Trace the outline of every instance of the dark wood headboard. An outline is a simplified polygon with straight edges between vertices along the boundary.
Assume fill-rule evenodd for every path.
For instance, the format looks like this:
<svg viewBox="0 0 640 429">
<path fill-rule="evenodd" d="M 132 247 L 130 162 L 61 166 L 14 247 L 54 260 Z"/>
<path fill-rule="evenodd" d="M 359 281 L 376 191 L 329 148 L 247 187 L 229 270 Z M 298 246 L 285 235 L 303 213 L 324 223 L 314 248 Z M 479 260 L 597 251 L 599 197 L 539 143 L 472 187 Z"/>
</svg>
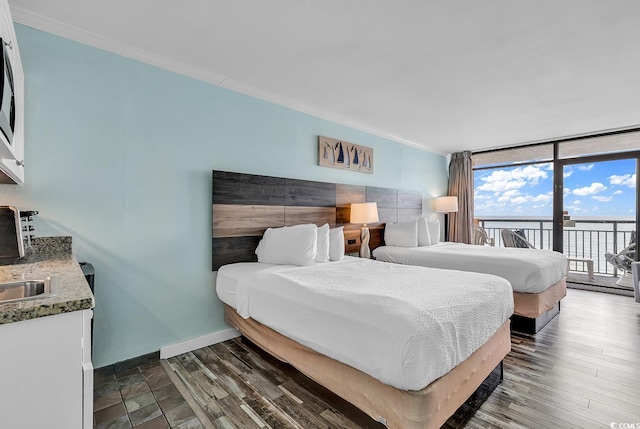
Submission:
<svg viewBox="0 0 640 429">
<path fill-rule="evenodd" d="M 212 270 L 217 270 L 220 266 L 231 263 L 256 261 L 255 249 L 265 230 L 270 227 L 290 226 L 305 223 L 323 224 L 328 223 L 331 227 L 344 226 L 346 253 L 358 252 L 360 245 L 360 225 L 349 223 L 350 203 L 367 202 L 377 202 L 380 223 L 370 225 L 371 240 L 369 245 L 373 249 L 384 244 L 383 238 L 384 224 L 388 222 L 401 222 L 422 217 L 422 196 L 420 192 L 353 185 L 349 185 L 219 171 L 214 170 L 212 177 Z"/>
</svg>

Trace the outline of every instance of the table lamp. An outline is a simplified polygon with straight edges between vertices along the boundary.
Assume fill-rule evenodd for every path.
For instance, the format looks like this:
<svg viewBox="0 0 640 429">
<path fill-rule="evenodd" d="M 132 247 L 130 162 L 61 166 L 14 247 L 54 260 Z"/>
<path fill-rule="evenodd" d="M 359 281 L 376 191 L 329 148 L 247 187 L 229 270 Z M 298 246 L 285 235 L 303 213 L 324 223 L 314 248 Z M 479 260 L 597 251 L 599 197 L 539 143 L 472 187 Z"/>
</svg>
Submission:
<svg viewBox="0 0 640 429">
<path fill-rule="evenodd" d="M 435 199 L 435 212 L 445 212 L 444 225 L 445 241 L 449 241 L 448 226 L 448 213 L 458 212 L 458 201 L 457 196 L 443 196 Z"/>
<path fill-rule="evenodd" d="M 363 258 L 371 258 L 371 252 L 369 247 L 370 235 L 369 229 L 367 226 L 368 223 L 374 223 L 379 221 L 377 206 L 377 203 L 373 202 L 367 203 L 357 203 L 351 204 L 350 223 L 356 223 L 363 224 L 361 228 L 361 244 L 359 256 Z"/>
</svg>

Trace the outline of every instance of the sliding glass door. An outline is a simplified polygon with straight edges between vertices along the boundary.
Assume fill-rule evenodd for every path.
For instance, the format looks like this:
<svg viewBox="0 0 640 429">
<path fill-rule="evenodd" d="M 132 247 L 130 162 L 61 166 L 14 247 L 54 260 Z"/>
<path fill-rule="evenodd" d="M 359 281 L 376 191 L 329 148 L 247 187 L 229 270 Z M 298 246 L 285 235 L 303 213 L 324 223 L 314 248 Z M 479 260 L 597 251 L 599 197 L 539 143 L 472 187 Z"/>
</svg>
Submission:
<svg viewBox="0 0 640 429">
<path fill-rule="evenodd" d="M 636 259 L 635 248 L 637 192 L 637 159 L 631 158 L 611 159 L 611 156 L 590 157 L 588 162 L 577 160 L 562 162 L 563 195 L 562 204 L 562 221 L 560 225 L 562 230 L 563 252 L 569 259 L 570 277 L 571 281 L 602 286 L 622 288 L 631 288 L 630 269 L 630 262 Z"/>
</svg>

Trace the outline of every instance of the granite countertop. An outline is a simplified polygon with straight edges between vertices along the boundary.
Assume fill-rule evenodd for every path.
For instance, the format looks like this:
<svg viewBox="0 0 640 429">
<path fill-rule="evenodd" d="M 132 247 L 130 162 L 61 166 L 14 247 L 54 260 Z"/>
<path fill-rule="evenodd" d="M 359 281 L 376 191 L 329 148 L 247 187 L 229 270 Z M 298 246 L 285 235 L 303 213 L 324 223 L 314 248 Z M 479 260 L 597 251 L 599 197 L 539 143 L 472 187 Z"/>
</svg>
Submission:
<svg viewBox="0 0 640 429">
<path fill-rule="evenodd" d="M 95 303 L 93 295 L 78 262 L 71 252 L 71 237 L 46 237 L 35 239 L 23 258 L 18 259 L 15 264 L 0 266 L 0 283 L 28 279 L 34 280 L 49 277 L 56 277 L 58 284 L 58 292 L 52 296 L 42 298 L 6 303 L 0 303 L 0 324 L 4 324 L 69 312 L 94 308 Z"/>
</svg>

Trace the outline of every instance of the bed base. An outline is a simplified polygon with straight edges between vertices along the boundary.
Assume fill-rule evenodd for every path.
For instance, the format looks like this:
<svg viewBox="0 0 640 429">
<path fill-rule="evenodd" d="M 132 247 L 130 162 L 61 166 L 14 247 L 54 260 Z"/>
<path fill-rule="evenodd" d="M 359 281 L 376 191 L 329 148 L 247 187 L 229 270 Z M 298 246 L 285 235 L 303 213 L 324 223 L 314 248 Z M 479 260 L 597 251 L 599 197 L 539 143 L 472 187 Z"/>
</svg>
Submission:
<svg viewBox="0 0 640 429">
<path fill-rule="evenodd" d="M 538 332 L 555 317 L 560 313 L 560 302 L 557 302 L 553 307 L 536 318 L 530 318 L 521 316 L 514 314 L 511 318 L 511 329 L 514 331 L 529 334 L 534 334 Z"/>
<path fill-rule="evenodd" d="M 261 359 L 270 363 L 278 368 L 299 385 L 344 415 L 360 429 L 385 429 L 384 425 L 375 421 L 369 416 L 353 405 L 304 375 L 289 364 L 277 359 L 242 335 L 241 339 L 242 343 L 259 355 Z M 471 419 L 475 413 L 500 384 L 504 378 L 503 361 L 501 361 L 470 397 L 456 411 L 440 429 L 462 429 Z"/>
<path fill-rule="evenodd" d="M 514 292 L 514 314 L 511 318 L 512 323 L 511 328 L 514 331 L 530 334 L 534 334 L 538 332 L 556 316 L 560 311 L 560 300 L 566 296 L 566 277 L 561 280 L 542 292 L 533 294 Z"/>
<path fill-rule="evenodd" d="M 225 320 L 241 332 L 243 336 L 276 358 L 291 365 L 307 377 L 358 408 L 370 417 L 390 428 L 415 429 L 438 429 L 461 407 L 467 407 L 468 419 L 501 381 L 502 373 L 501 362 L 511 349 L 510 320 L 506 321 L 490 339 L 468 358 L 446 374 L 419 391 L 401 390 L 385 384 L 364 373 L 316 352 L 276 332 L 254 320 L 241 318 L 232 307 L 225 305 Z M 480 388 L 484 380 L 488 379 L 487 386 Z"/>
</svg>

